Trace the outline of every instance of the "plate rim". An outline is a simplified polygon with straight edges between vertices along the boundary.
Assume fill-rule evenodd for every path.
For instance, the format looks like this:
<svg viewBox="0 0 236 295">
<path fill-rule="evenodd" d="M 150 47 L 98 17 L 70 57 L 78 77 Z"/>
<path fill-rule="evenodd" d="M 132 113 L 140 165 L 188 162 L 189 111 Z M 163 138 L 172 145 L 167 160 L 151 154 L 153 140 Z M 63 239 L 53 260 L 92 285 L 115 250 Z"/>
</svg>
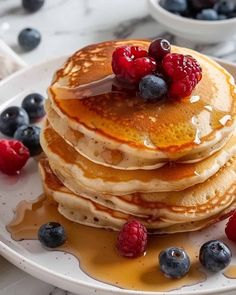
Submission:
<svg viewBox="0 0 236 295">
<path fill-rule="evenodd" d="M 181 293 L 177 290 L 171 293 L 167 292 L 143 291 L 130 290 L 118 288 L 116 289 L 110 289 L 113 287 L 107 283 L 107 286 L 99 286 L 92 283 L 88 283 L 84 281 L 79 279 L 75 279 L 70 277 L 51 270 L 28 258 L 14 250 L 8 245 L 2 241 L 0 236 L 0 253 L 3 257 L 16 266 L 25 272 L 50 284 L 54 284 L 51 279 L 52 278 L 57 282 L 60 288 L 64 288 L 63 283 L 67 286 L 65 287 L 68 288 L 69 284 L 74 286 L 81 287 L 88 289 L 92 289 L 107 293 L 113 293 L 122 295 L 126 294 L 127 295 L 162 295 L 166 294 L 177 295 L 205 295 L 222 294 L 229 292 L 236 291 L 236 286 L 226 287 L 222 287 L 216 290 L 214 289 L 187 291 L 181 290 Z M 0 82 L 0 90 L 5 84 L 10 83 L 26 72 L 34 70 L 37 70 L 37 68 L 45 66 L 49 63 L 53 63 L 60 62 L 66 59 L 69 55 L 64 55 L 43 61 L 34 65 L 27 66 L 14 73 L 1 81 Z M 212 58 L 225 67 L 234 67 L 236 71 L 236 64 L 217 58 Z M 0 98 L 0 104 L 7 102 Z M 30 270 L 33 270 L 36 269 L 37 274 L 34 272 L 30 272 Z M 72 289 L 68 291 L 75 292 Z"/>
</svg>

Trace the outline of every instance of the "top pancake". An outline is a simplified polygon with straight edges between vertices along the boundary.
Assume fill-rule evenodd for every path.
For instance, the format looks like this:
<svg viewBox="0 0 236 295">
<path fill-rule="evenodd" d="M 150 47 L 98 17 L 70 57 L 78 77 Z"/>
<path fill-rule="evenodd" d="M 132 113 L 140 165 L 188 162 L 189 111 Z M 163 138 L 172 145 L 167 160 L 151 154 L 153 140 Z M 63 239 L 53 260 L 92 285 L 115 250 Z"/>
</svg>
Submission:
<svg viewBox="0 0 236 295">
<path fill-rule="evenodd" d="M 114 48 L 123 45 L 137 45 L 147 49 L 150 41 L 130 40 L 128 41 L 111 41 L 88 46 L 76 52 L 56 74 L 49 90 L 49 97 L 55 110 L 61 118 L 67 120 L 70 127 L 100 141 L 119 143 L 121 150 L 151 154 L 157 158 L 167 158 L 172 160 L 210 148 L 230 134 L 235 126 L 235 86 L 231 75 L 215 62 L 205 56 L 191 50 L 172 46 L 172 51 L 184 54 L 190 54 L 198 60 L 203 70 L 203 78 L 193 92 L 191 96 L 176 102 L 168 100 L 161 103 L 147 103 L 136 94 L 136 90 L 126 89 L 116 81 L 111 68 L 111 58 Z"/>
</svg>

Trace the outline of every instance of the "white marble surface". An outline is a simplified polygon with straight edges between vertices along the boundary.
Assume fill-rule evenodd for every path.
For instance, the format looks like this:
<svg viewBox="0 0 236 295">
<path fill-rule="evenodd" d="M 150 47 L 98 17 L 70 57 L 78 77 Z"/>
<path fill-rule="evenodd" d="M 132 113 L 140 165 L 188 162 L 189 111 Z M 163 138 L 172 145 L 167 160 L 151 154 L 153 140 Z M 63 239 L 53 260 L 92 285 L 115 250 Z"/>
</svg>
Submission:
<svg viewBox="0 0 236 295">
<path fill-rule="evenodd" d="M 166 36 L 174 43 L 189 46 L 208 54 L 227 59 L 227 60 L 236 61 L 236 43 L 233 41 L 226 44 L 220 44 L 209 46 L 202 46 L 198 44 L 184 44 L 173 36 L 170 35 L 148 15 L 145 0 L 54 0 L 46 0 L 46 5 L 38 12 L 34 14 L 26 14 L 21 7 L 20 0 L 0 0 L 0 36 L 26 63 L 31 64 L 37 63 L 61 55 L 70 54 L 80 47 L 87 44 L 110 39 L 134 37 L 143 38 L 145 37 Z M 0 295 L 65 295 L 69 293 L 56 288 L 31 277 L 0 258 Z M 34 51 L 27 53 L 22 52 L 17 44 L 17 36 L 20 30 L 26 27 L 36 27 L 42 34 L 42 41 L 39 47 Z"/>
</svg>

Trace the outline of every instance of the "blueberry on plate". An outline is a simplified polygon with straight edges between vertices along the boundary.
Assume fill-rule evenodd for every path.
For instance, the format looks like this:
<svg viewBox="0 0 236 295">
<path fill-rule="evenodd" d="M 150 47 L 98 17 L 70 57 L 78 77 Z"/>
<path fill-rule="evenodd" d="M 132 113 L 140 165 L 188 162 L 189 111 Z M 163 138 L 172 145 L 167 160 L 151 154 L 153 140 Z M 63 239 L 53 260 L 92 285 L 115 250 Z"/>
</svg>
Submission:
<svg viewBox="0 0 236 295">
<path fill-rule="evenodd" d="M 187 274 L 190 268 L 190 259 L 188 255 L 185 251 L 185 250 L 181 248 L 171 247 L 172 248 L 168 248 L 160 253 L 159 256 L 159 263 L 161 272 L 164 273 L 165 276 L 176 279 L 181 278 Z"/>
<path fill-rule="evenodd" d="M 39 10 L 44 5 L 45 1 L 46 0 L 22 0 L 22 4 L 23 8 L 29 12 L 35 12 Z"/>
<path fill-rule="evenodd" d="M 161 6 L 165 9 L 171 12 L 176 13 L 180 13 L 184 12 L 187 8 L 187 0 L 162 0 L 160 3 Z"/>
<path fill-rule="evenodd" d="M 60 246 L 64 244 L 66 240 L 66 235 L 64 227 L 60 224 L 56 222 L 50 222 L 46 224 L 43 224 L 39 229 L 38 234 L 38 238 L 42 245 L 47 247 L 50 248 L 55 248 Z"/>
<path fill-rule="evenodd" d="M 13 136 L 13 135 L 17 128 L 21 127 L 20 126 L 29 124 L 29 118 L 27 112 L 22 108 L 16 106 L 12 106 L 5 109 L 0 115 L 0 132 L 8 136 Z"/>
<path fill-rule="evenodd" d="M 218 13 L 213 9 L 204 9 L 196 15 L 196 18 L 200 20 L 202 20 L 213 21 L 218 20 Z"/>
<path fill-rule="evenodd" d="M 41 153 L 42 149 L 41 148 L 39 136 L 40 136 L 40 131 L 41 129 L 39 127 L 30 125 L 23 125 L 16 130 L 14 134 L 14 138 L 20 141 L 29 149 L 31 157 L 32 156 L 34 156 L 40 153 Z"/>
<path fill-rule="evenodd" d="M 22 104 L 22 108 L 24 108 L 28 114 L 31 121 L 34 121 L 41 118 L 45 115 L 44 104 L 44 98 L 41 94 L 35 93 L 31 93 L 24 98 Z"/>
<path fill-rule="evenodd" d="M 40 43 L 41 39 L 41 35 L 39 31 L 33 28 L 25 28 L 20 32 L 18 36 L 18 40 L 19 44 L 23 50 L 28 51 L 30 51 L 36 48 Z"/>
<path fill-rule="evenodd" d="M 225 0 L 223 1 L 219 1 L 214 5 L 214 9 L 220 14 L 224 14 L 227 15 L 235 11 L 236 6 L 234 2 L 235 1 L 230 0 L 230 1 Z"/>
<path fill-rule="evenodd" d="M 139 88 L 140 96 L 144 98 L 147 101 L 156 101 L 160 100 L 163 96 L 167 94 L 168 90 L 168 87 L 166 82 L 162 77 L 153 75 L 145 75 L 141 80 L 139 84 Z"/>
<path fill-rule="evenodd" d="M 202 245 L 201 249 L 200 247 L 199 259 L 202 265 L 208 270 L 212 272 L 217 272 L 222 270 L 227 267 L 230 263 L 231 261 L 232 255 L 231 251 L 227 245 L 221 241 L 215 240 L 211 240 Z"/>
</svg>

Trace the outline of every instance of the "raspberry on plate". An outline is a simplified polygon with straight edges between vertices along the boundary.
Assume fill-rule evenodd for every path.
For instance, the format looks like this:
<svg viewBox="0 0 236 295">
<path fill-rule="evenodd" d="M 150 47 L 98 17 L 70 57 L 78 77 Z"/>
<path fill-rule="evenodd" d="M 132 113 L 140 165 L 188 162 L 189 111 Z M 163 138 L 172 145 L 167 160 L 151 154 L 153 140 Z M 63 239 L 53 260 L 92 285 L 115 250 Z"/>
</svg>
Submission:
<svg viewBox="0 0 236 295">
<path fill-rule="evenodd" d="M 236 210 L 233 215 L 230 217 L 225 229 L 225 232 L 228 239 L 234 242 L 236 242 Z"/>
<path fill-rule="evenodd" d="M 142 225 L 139 221 L 135 220 L 131 220 L 131 221 L 126 222 L 123 226 L 118 236 L 117 244 L 117 248 L 119 252 L 122 256 L 127 257 L 134 258 L 143 255 L 146 249 L 147 243 L 147 231 L 144 225 Z"/>
<path fill-rule="evenodd" d="M 112 67 L 113 71 L 119 81 L 126 82 L 126 83 L 135 84 L 139 82 L 141 78 L 149 74 L 153 73 L 156 69 L 156 61 L 152 57 L 148 57 L 148 52 L 140 47 L 134 46 L 122 46 L 124 47 L 119 47 L 114 50 L 112 57 Z"/>
<path fill-rule="evenodd" d="M 11 175 L 17 174 L 25 165 L 30 156 L 29 150 L 19 141 L 17 140 L 11 140 L 1 139 L 0 142 L 0 171 L 6 174 Z"/>
<path fill-rule="evenodd" d="M 164 57 L 162 62 L 163 68 L 165 72 L 171 79 L 171 83 L 170 87 L 169 92 L 170 97 L 177 99 L 183 98 L 189 96 L 192 92 L 202 77 L 202 69 L 196 59 L 189 55 L 185 55 L 176 53 L 170 53 Z"/>
</svg>

